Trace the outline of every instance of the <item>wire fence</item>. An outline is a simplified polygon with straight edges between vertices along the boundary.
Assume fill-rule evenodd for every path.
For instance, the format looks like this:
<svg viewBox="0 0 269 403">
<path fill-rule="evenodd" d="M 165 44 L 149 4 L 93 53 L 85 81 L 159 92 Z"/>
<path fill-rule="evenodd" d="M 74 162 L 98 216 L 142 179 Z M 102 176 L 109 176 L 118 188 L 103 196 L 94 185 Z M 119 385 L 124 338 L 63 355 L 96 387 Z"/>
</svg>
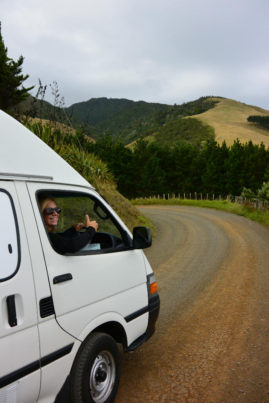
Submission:
<svg viewBox="0 0 269 403">
<path fill-rule="evenodd" d="M 263 200 L 256 198 L 249 199 L 241 196 L 237 196 L 229 195 L 224 196 L 219 194 L 212 194 L 208 193 L 206 194 L 196 192 L 192 193 L 177 193 L 168 194 L 170 193 L 163 194 L 159 194 L 151 196 L 143 197 L 143 199 L 163 199 L 167 200 L 171 199 L 188 200 L 213 200 L 211 201 L 217 200 L 221 201 L 225 200 L 230 202 L 237 203 L 251 207 L 257 209 L 269 210 L 269 203 L 267 200 Z"/>
</svg>

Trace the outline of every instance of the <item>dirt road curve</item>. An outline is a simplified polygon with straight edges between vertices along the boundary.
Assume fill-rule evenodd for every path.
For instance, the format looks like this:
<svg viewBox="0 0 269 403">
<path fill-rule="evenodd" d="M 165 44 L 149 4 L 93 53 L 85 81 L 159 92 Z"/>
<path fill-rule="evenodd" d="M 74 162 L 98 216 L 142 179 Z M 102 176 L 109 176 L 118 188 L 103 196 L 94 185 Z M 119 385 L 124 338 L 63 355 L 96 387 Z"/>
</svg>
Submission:
<svg viewBox="0 0 269 403">
<path fill-rule="evenodd" d="M 156 223 L 158 232 L 153 245 L 146 253 L 156 273 L 161 301 L 161 310 L 155 335 L 141 348 L 133 353 L 122 355 L 122 378 L 116 402 L 269 402 L 269 230 L 244 218 L 212 210 L 187 207 L 144 207 L 140 209 Z"/>
</svg>

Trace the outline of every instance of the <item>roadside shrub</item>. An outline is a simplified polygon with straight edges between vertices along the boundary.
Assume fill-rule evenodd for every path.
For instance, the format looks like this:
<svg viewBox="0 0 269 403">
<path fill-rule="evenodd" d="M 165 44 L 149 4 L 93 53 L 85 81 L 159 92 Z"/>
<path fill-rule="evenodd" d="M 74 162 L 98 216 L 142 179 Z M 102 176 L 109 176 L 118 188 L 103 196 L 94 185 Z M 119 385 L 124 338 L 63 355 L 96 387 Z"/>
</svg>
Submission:
<svg viewBox="0 0 269 403">
<path fill-rule="evenodd" d="M 252 199 L 255 198 L 255 194 L 254 193 L 251 189 L 244 187 L 241 194 L 241 197 L 248 199 Z"/>
<path fill-rule="evenodd" d="M 261 189 L 258 190 L 258 198 L 262 200 L 266 200 L 269 201 L 269 182 L 264 182 L 261 188 Z"/>
</svg>

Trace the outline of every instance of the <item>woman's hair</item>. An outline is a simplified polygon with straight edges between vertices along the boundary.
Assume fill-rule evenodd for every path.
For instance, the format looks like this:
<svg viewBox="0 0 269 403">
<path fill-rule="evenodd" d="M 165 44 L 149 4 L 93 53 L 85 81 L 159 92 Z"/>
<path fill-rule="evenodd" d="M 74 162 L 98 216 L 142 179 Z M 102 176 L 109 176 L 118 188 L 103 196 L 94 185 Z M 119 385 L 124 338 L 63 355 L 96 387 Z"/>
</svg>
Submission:
<svg viewBox="0 0 269 403">
<path fill-rule="evenodd" d="M 43 214 L 44 210 L 45 209 L 47 204 L 52 201 L 56 204 L 55 199 L 53 197 L 49 197 L 49 196 L 40 200 L 40 206 L 42 214 Z"/>
</svg>

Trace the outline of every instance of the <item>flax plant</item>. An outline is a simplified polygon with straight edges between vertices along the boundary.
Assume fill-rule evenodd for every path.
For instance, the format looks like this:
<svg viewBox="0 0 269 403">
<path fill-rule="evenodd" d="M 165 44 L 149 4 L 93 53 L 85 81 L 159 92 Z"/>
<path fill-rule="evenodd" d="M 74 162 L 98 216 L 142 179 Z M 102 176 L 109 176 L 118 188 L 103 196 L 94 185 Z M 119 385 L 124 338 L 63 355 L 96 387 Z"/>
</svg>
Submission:
<svg viewBox="0 0 269 403">
<path fill-rule="evenodd" d="M 95 155 L 79 149 L 73 145 L 71 146 L 65 146 L 61 148 L 60 155 L 75 169 L 88 181 L 94 186 L 97 186 L 98 181 L 107 182 L 109 183 L 114 182 L 114 177 L 108 169 L 105 163 L 104 163 L 97 157 Z"/>
</svg>

